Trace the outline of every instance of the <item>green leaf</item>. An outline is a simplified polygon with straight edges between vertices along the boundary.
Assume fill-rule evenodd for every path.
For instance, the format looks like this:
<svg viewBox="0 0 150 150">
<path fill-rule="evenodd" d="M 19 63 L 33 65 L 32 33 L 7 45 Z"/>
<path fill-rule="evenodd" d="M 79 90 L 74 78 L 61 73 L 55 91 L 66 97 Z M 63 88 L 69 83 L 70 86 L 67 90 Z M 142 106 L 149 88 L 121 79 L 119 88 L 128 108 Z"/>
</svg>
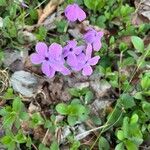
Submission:
<svg viewBox="0 0 150 150">
<path fill-rule="evenodd" d="M 118 130 L 117 133 L 117 138 L 121 141 L 123 141 L 125 139 L 124 134 L 125 133 L 121 130 Z"/>
<path fill-rule="evenodd" d="M 134 101 L 134 98 L 128 94 L 122 94 L 120 99 L 119 104 L 122 106 L 120 107 L 125 107 L 123 108 L 128 109 L 134 107 L 136 105 Z"/>
<path fill-rule="evenodd" d="M 71 116 L 75 116 L 79 118 L 81 119 L 79 120 L 83 120 L 82 121 L 86 119 L 87 118 L 89 113 L 89 109 L 80 104 L 70 104 L 68 107 L 68 115 Z"/>
<path fill-rule="evenodd" d="M 102 15 L 103 16 L 99 16 L 96 21 L 96 25 L 100 27 L 101 28 L 105 28 L 106 27 L 105 22 L 107 21 L 106 17 Z"/>
<path fill-rule="evenodd" d="M 147 127 L 147 128 L 150 133 L 150 123 Z"/>
<path fill-rule="evenodd" d="M 137 51 L 142 53 L 143 51 L 144 53 L 144 43 L 142 39 L 136 36 L 132 36 L 131 39 L 132 42 L 134 46 Z"/>
<path fill-rule="evenodd" d="M 140 100 L 144 100 L 144 97 L 142 96 L 142 92 L 137 92 L 136 94 L 135 92 L 134 98 Z"/>
<path fill-rule="evenodd" d="M 36 37 L 39 41 L 45 41 L 47 39 L 45 39 L 47 34 L 47 30 L 44 26 L 40 26 L 38 30 L 38 34 L 37 32 Z"/>
<path fill-rule="evenodd" d="M 45 125 L 44 123 L 44 127 L 49 129 L 50 128 L 51 128 L 53 124 L 52 123 L 50 120 L 46 120 Z"/>
<path fill-rule="evenodd" d="M 50 150 L 59 150 L 59 146 L 57 142 L 55 141 L 53 141 L 50 147 Z"/>
<path fill-rule="evenodd" d="M 143 102 L 142 107 L 143 110 L 146 114 L 147 115 L 150 117 L 150 103 L 146 102 Z"/>
<path fill-rule="evenodd" d="M 18 113 L 22 111 L 23 105 L 23 104 L 20 98 L 18 97 L 14 99 L 12 106 L 13 107 L 13 111 L 18 112 Z"/>
<path fill-rule="evenodd" d="M 111 45 L 115 43 L 115 37 L 113 36 L 111 36 L 109 42 L 110 46 Z"/>
<path fill-rule="evenodd" d="M 80 146 L 80 141 L 73 141 L 73 143 L 70 149 L 71 150 L 78 150 Z"/>
<path fill-rule="evenodd" d="M 80 115 L 78 116 L 80 117 L 78 117 L 81 122 L 82 122 L 88 119 L 89 117 L 88 113 L 89 115 L 89 109 L 86 109 L 85 112 Z"/>
<path fill-rule="evenodd" d="M 92 92 L 90 91 L 88 91 L 85 96 L 85 104 L 86 104 L 90 103 L 94 96 Z"/>
<path fill-rule="evenodd" d="M 71 126 L 75 125 L 78 120 L 76 116 L 68 116 L 67 119 L 67 121 L 69 124 Z"/>
<path fill-rule="evenodd" d="M 131 56 L 136 60 L 139 58 L 135 51 L 128 50 L 127 53 Z"/>
<path fill-rule="evenodd" d="M 13 141 L 7 146 L 8 150 L 16 150 L 16 145 L 14 141 Z"/>
<path fill-rule="evenodd" d="M 116 110 L 115 108 L 111 114 L 110 112 L 110 116 L 109 114 L 107 121 L 109 125 L 110 123 L 110 126 L 105 127 L 102 129 L 102 133 L 106 131 L 108 128 L 109 130 L 109 128 L 112 124 L 116 124 L 117 125 L 118 122 L 119 124 L 119 122 L 122 117 L 121 118 L 122 109 L 121 111 L 120 107 L 116 106 Z M 120 118 L 119 120 L 117 119 Z M 117 123 L 115 122 L 117 121 Z"/>
<path fill-rule="evenodd" d="M 73 104 L 77 105 L 76 104 L 80 105 L 81 104 L 81 100 L 77 98 L 74 98 L 73 100 L 72 98 L 71 105 L 75 105 Z"/>
<path fill-rule="evenodd" d="M 12 142 L 12 138 L 9 136 L 4 136 L 1 140 L 1 142 L 5 145 L 7 145 L 11 143 Z"/>
<path fill-rule="evenodd" d="M 10 10 L 9 9 L 10 18 L 14 19 L 15 18 L 17 14 L 17 11 L 18 5 L 15 3 L 11 5 Z"/>
<path fill-rule="evenodd" d="M 141 86 L 143 90 L 147 90 L 150 89 L 150 77 L 146 75 L 141 79 Z"/>
<path fill-rule="evenodd" d="M 80 91 L 81 90 L 76 88 L 72 88 L 68 90 L 70 91 L 69 92 L 71 96 L 80 97 L 81 96 Z"/>
<path fill-rule="evenodd" d="M 44 124 L 44 120 L 43 119 L 39 113 L 34 113 L 33 115 L 32 113 L 31 119 L 32 117 L 31 125 L 32 127 Z"/>
<path fill-rule="evenodd" d="M 56 22 L 57 30 L 59 33 L 63 33 L 66 32 L 68 26 L 68 22 L 66 20 L 62 20 L 60 23 L 60 21 Z"/>
<path fill-rule="evenodd" d="M 3 97 L 5 98 L 3 99 L 13 99 L 15 96 L 13 92 L 13 89 L 12 88 L 8 88 L 6 92 Z"/>
<path fill-rule="evenodd" d="M 104 7 L 105 3 L 105 0 L 95 0 L 97 1 L 89 0 L 84 0 L 84 3 L 87 8 L 95 11 L 95 13 L 98 9 L 99 10 Z"/>
<path fill-rule="evenodd" d="M 21 112 L 19 115 L 19 117 L 21 120 L 25 120 L 24 121 L 29 119 L 29 114 L 26 112 Z"/>
<path fill-rule="evenodd" d="M 63 115 L 67 115 L 68 113 L 68 106 L 66 104 L 62 103 L 58 104 L 56 107 L 56 111 L 61 114 Z"/>
<path fill-rule="evenodd" d="M 122 67 L 126 67 L 132 65 L 136 64 L 135 63 L 135 60 L 131 57 L 126 57 L 128 58 L 124 58 L 122 64 L 121 63 Z"/>
<path fill-rule="evenodd" d="M 133 142 L 132 142 L 128 140 L 124 142 L 127 149 L 128 150 L 138 150 L 137 144 L 136 146 Z"/>
<path fill-rule="evenodd" d="M 14 124 L 17 129 L 19 129 L 21 124 L 21 122 L 19 118 L 17 116 L 14 123 Z"/>
<path fill-rule="evenodd" d="M 5 36 L 15 38 L 17 37 L 17 30 L 16 26 L 13 21 L 12 22 L 8 16 L 3 19 L 3 24 L 4 22 L 3 26 L 6 31 L 5 33 L 8 34 Z"/>
<path fill-rule="evenodd" d="M 124 137 L 127 138 L 129 137 L 129 118 L 128 117 L 124 117 L 123 122 L 122 130 L 124 133 Z"/>
<path fill-rule="evenodd" d="M 3 120 L 4 128 L 9 129 L 11 129 L 12 126 L 15 121 L 16 117 L 16 113 L 14 112 L 13 112 L 9 114 L 3 118 Z"/>
<path fill-rule="evenodd" d="M 44 144 L 40 144 L 39 146 L 39 150 L 49 150 L 49 148 L 47 148 Z"/>
<path fill-rule="evenodd" d="M 124 145 L 122 141 L 121 143 L 117 144 L 115 148 L 115 150 L 125 150 L 124 147 Z"/>
<path fill-rule="evenodd" d="M 29 13 L 31 18 L 34 20 L 37 20 L 38 18 L 38 13 L 36 9 L 30 9 Z"/>
<path fill-rule="evenodd" d="M 100 137 L 99 140 L 98 144 L 99 150 L 110 150 L 110 147 L 109 143 L 106 138 L 102 137 Z"/>
<path fill-rule="evenodd" d="M 0 6 L 6 6 L 7 5 L 6 0 L 0 0 Z"/>
<path fill-rule="evenodd" d="M 18 133 L 15 137 L 16 142 L 19 143 L 25 143 L 26 142 L 26 138 L 24 134 L 22 132 L 18 132 Z"/>
<path fill-rule="evenodd" d="M 94 114 L 95 115 L 91 115 L 91 119 L 94 124 L 97 125 L 101 125 L 102 123 L 102 121 L 100 117 Z"/>
<path fill-rule="evenodd" d="M 29 136 L 26 140 L 26 145 L 30 150 L 32 145 L 32 140 Z"/>
<path fill-rule="evenodd" d="M 119 45 L 119 50 L 123 52 L 127 50 L 128 48 L 127 44 L 123 42 L 122 41 Z"/>
<path fill-rule="evenodd" d="M 136 124 L 137 123 L 139 118 L 137 114 L 136 114 L 132 115 L 132 116 L 130 120 L 130 124 Z"/>
</svg>

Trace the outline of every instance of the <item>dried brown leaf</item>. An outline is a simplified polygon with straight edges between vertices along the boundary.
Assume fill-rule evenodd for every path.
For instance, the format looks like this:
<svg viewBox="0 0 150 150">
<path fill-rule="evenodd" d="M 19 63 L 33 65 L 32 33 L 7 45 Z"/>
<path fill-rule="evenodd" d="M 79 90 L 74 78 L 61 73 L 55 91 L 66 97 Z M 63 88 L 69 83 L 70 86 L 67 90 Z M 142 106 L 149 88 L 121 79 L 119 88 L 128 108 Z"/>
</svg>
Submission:
<svg viewBox="0 0 150 150">
<path fill-rule="evenodd" d="M 43 11 L 38 21 L 38 24 L 40 24 L 52 13 L 53 13 L 58 6 L 59 5 L 65 0 L 51 0 L 46 6 L 43 10 Z"/>
</svg>

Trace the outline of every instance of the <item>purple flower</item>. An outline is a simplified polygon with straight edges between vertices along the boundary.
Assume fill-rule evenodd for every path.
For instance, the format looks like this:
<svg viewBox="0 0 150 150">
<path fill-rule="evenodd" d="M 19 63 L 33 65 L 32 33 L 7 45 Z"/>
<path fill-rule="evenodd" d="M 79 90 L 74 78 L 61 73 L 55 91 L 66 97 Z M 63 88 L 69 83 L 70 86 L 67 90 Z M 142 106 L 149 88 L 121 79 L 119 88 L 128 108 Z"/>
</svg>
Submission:
<svg viewBox="0 0 150 150">
<path fill-rule="evenodd" d="M 88 76 L 92 74 L 93 70 L 91 66 L 93 66 L 97 64 L 100 58 L 99 56 L 92 57 L 92 48 L 91 44 L 88 44 L 86 49 L 86 53 L 84 53 L 86 54 L 82 53 L 77 57 L 78 61 L 78 63 L 77 67 L 72 68 L 73 70 L 78 71 L 82 70 L 82 74 L 85 76 Z"/>
<path fill-rule="evenodd" d="M 101 39 L 103 36 L 103 32 L 100 31 L 100 32 L 95 31 L 97 30 L 92 29 L 88 30 L 88 31 L 84 36 L 84 38 L 86 42 L 91 44 L 92 45 L 94 50 L 97 51 L 99 51 L 101 47 Z"/>
<path fill-rule="evenodd" d="M 20 3 L 23 8 L 29 8 L 29 6 L 22 0 Z"/>
<path fill-rule="evenodd" d="M 74 4 L 76 3 L 69 5 L 68 5 L 65 10 L 65 15 L 69 21 L 74 22 L 78 20 L 81 22 L 82 21 L 86 18 L 86 13 L 77 5 L 79 4 Z"/>
<path fill-rule="evenodd" d="M 77 66 L 78 62 L 77 61 L 77 55 L 79 55 L 82 51 L 84 48 L 84 46 L 77 46 L 77 42 L 74 40 L 71 41 L 70 42 L 69 40 L 68 45 L 66 45 L 63 49 L 63 55 L 65 59 L 67 56 L 67 64 L 72 67 L 73 66 Z"/>
<path fill-rule="evenodd" d="M 35 50 L 36 48 L 36 53 L 33 53 L 31 56 L 31 60 L 33 64 L 42 64 L 42 66 L 41 68 L 43 73 L 49 77 L 51 78 L 52 77 L 55 75 L 56 71 L 58 71 L 65 75 L 70 74 L 69 68 L 68 70 L 64 65 L 65 61 L 62 56 L 62 49 L 61 45 L 60 45 L 56 43 L 51 44 L 49 47 L 48 49 L 48 47 L 45 43 L 41 42 L 39 42 L 39 44 L 38 42 L 36 46 Z"/>
</svg>

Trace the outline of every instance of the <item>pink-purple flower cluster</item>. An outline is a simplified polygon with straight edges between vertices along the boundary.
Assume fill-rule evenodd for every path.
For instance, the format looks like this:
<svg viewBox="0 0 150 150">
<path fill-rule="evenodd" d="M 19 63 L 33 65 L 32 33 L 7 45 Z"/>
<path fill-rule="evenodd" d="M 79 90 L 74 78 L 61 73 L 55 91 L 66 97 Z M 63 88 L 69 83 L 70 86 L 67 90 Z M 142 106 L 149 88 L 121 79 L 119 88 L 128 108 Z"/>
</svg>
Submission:
<svg viewBox="0 0 150 150">
<path fill-rule="evenodd" d="M 41 64 L 41 68 L 43 73 L 47 76 L 51 78 L 57 73 L 55 72 L 59 72 L 64 75 L 68 75 L 72 72 L 76 72 L 81 71 L 84 76 L 88 76 L 92 74 L 93 72 L 92 66 L 96 65 L 98 62 L 100 58 L 99 56 L 94 56 L 92 55 L 94 51 L 99 51 L 101 47 L 101 39 L 103 36 L 103 32 L 97 32 L 97 31 L 93 29 L 89 29 L 84 35 L 83 41 L 84 40 L 85 41 L 85 45 L 78 46 L 78 44 L 76 40 L 72 40 L 67 42 L 67 45 L 63 47 L 60 45 L 56 43 L 51 44 L 49 47 L 43 42 L 38 42 L 35 49 L 36 49 L 36 53 L 31 54 L 31 60 L 33 64 Z M 65 10 L 65 15 L 68 20 L 68 21 L 72 22 L 79 21 L 83 21 L 86 17 L 86 15 L 84 11 L 76 4 L 71 4 L 73 5 L 68 5 L 66 9 Z"/>
</svg>

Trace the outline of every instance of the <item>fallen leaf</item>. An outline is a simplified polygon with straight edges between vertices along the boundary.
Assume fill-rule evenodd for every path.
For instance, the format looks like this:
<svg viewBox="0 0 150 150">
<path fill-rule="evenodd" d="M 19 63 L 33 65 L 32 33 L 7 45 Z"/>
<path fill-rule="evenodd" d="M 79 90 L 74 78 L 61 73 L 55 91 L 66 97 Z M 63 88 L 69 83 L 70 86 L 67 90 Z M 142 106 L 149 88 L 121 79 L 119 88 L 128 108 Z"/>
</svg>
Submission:
<svg viewBox="0 0 150 150">
<path fill-rule="evenodd" d="M 137 10 L 137 12 L 140 16 L 141 15 L 145 17 L 150 21 L 150 0 L 145 0 L 141 1 L 135 1 L 135 6 Z"/>
<path fill-rule="evenodd" d="M 41 24 L 50 14 L 54 12 L 58 5 L 59 5 L 65 0 L 51 0 L 46 6 L 43 10 L 41 15 L 38 21 L 38 24 Z"/>
</svg>

